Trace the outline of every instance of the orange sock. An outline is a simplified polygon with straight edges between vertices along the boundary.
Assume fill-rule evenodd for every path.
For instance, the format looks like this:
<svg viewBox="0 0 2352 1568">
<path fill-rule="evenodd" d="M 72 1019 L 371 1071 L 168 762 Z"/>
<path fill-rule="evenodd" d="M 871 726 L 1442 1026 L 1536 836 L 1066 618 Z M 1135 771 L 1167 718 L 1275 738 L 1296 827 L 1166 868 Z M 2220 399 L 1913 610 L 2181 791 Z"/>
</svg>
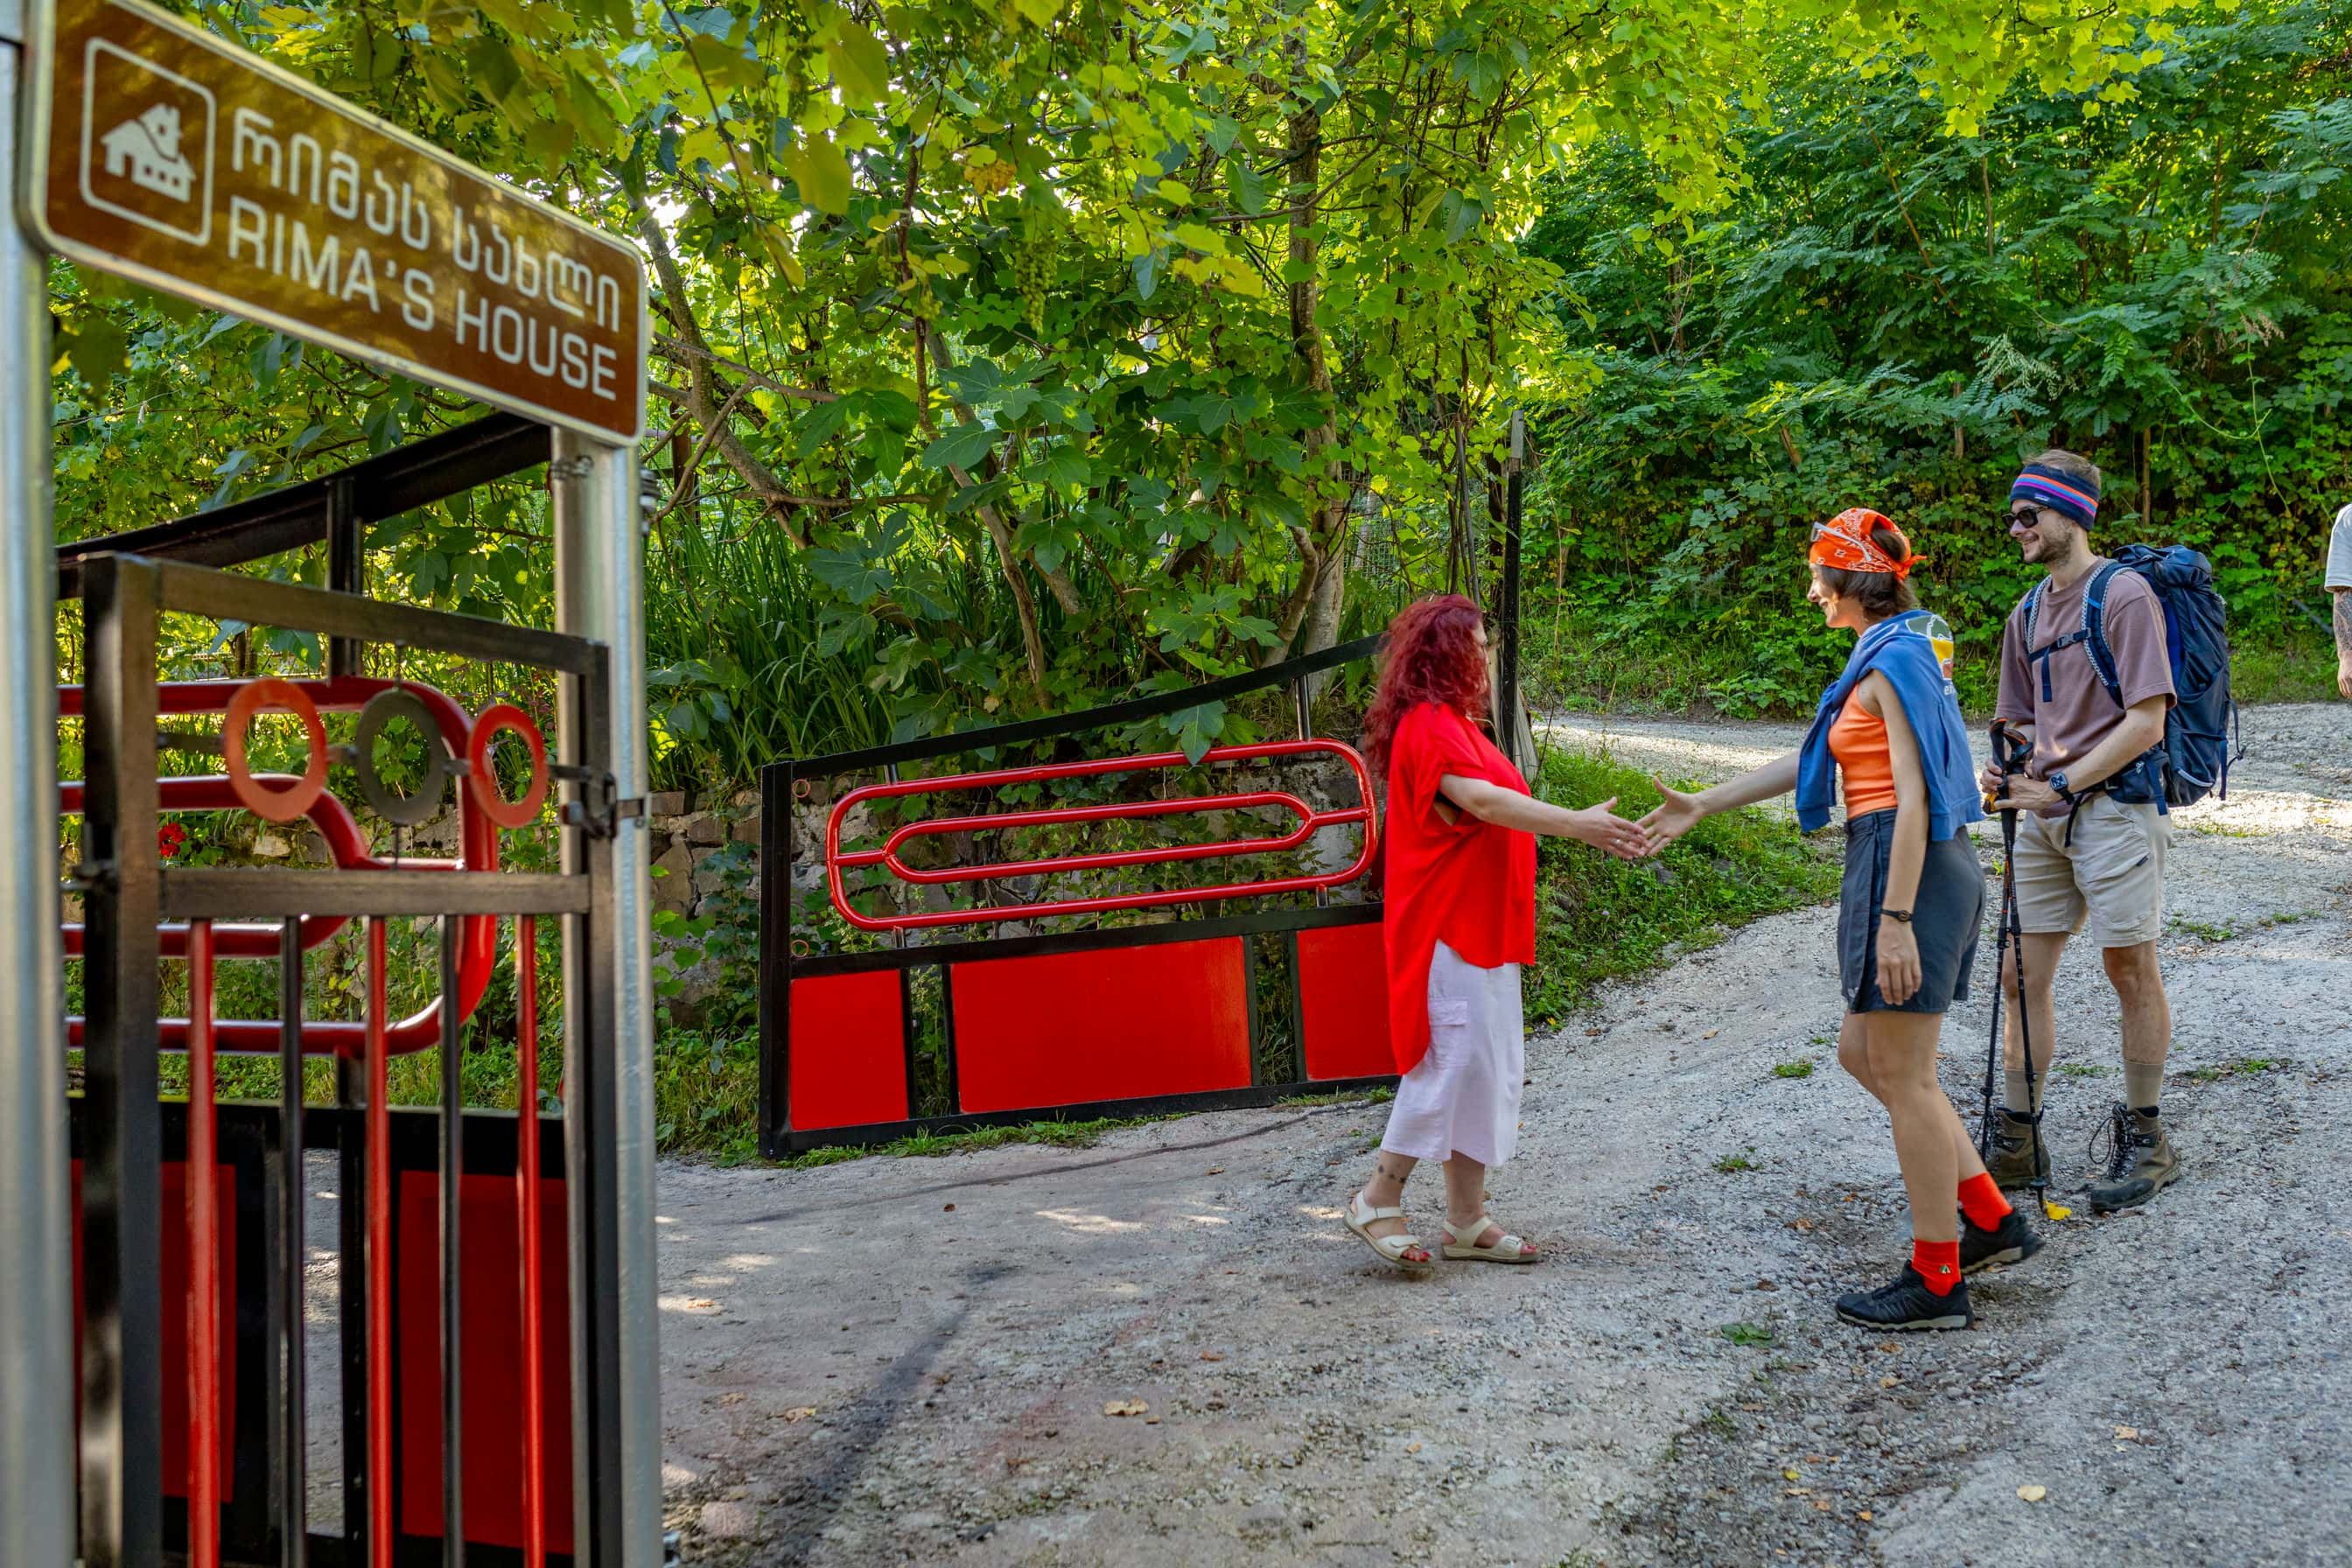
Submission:
<svg viewBox="0 0 2352 1568">
<path fill-rule="evenodd" d="M 1984 1231 L 1997 1228 L 2002 1219 L 2013 1211 L 1989 1173 L 1980 1172 L 1959 1184 L 1958 1193 L 1958 1202 L 1970 1224 Z"/>
<path fill-rule="evenodd" d="M 1938 1296 L 1948 1295 L 1960 1279 L 1959 1268 L 1958 1241 L 1933 1242 L 1915 1239 L 1912 1266 L 1921 1276 L 1930 1292 Z"/>
</svg>

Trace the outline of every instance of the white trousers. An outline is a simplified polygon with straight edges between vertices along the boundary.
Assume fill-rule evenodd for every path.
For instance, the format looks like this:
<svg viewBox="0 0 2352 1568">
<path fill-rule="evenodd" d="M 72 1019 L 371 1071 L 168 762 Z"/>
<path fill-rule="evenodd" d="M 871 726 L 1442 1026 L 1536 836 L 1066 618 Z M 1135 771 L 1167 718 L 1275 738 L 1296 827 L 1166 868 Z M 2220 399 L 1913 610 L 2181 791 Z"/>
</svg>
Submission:
<svg viewBox="0 0 2352 1568">
<path fill-rule="evenodd" d="M 1502 1164 L 1515 1152 L 1524 1074 L 1524 1037 L 1519 964 L 1486 969 L 1472 966 L 1442 942 L 1433 952 L 1428 984 L 1431 1042 L 1427 1053 L 1400 1082 L 1381 1145 L 1386 1152 L 1418 1160 L 1444 1161 L 1458 1153 L 1489 1166 Z"/>
</svg>

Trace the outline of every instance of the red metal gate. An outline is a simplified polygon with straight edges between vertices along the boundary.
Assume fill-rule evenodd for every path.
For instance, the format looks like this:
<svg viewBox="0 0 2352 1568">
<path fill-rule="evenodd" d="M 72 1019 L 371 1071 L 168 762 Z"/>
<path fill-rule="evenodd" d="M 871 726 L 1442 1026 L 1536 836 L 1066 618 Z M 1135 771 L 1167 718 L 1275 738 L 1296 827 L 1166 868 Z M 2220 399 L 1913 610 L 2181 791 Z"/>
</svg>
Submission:
<svg viewBox="0 0 2352 1568">
<path fill-rule="evenodd" d="M 1317 677 L 1370 658 L 1375 638 L 1218 683 L 1059 718 L 772 766 L 762 774 L 761 1144 L 771 1153 L 1051 1115 L 1076 1119 L 1269 1103 L 1283 1095 L 1391 1082 L 1380 906 L 1363 886 L 1379 849 L 1374 783 L 1352 747 L 1310 734 L 1308 689 Z M 942 759 L 1094 739 L 1204 703 L 1286 686 L 1297 714 L 1298 738 L 1213 748 L 1199 758 L 1155 752 L 899 778 L 900 769 Z M 919 852 L 966 840 L 1057 828 L 1169 828 L 1204 818 L 1239 820 L 1238 835 L 921 866 Z M 814 790 L 879 773 L 833 796 L 816 854 L 826 906 L 816 921 L 801 907 L 794 814 Z M 1199 867 L 1302 855 L 1335 829 L 1357 836 L 1345 858 L 1178 886 L 1174 874 Z M 1316 805 L 1286 777 L 1317 765 L 1350 793 L 1337 805 Z M 1094 794 L 1157 778 L 1170 792 L 1142 798 L 1095 799 Z M 1242 770 L 1286 775 L 1205 789 Z M 1075 877 L 1102 885 L 1048 892 Z M 950 809 L 919 817 L 912 809 L 936 801 Z"/>
</svg>

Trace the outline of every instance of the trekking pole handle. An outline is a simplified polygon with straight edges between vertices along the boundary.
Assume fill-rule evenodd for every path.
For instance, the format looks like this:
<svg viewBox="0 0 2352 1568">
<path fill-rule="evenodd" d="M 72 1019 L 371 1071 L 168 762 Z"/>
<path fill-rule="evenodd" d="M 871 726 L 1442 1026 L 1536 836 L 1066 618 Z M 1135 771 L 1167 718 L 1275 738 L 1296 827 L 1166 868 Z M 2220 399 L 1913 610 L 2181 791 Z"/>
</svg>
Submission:
<svg viewBox="0 0 2352 1568">
<path fill-rule="evenodd" d="M 2017 730 L 2012 721 L 1997 719 L 1989 725 L 1988 732 L 1994 766 L 2004 781 L 2023 772 L 2031 755 L 2031 745 Z M 1988 792 L 1982 804 L 1988 812 L 1994 810 L 1999 793 Z"/>
</svg>

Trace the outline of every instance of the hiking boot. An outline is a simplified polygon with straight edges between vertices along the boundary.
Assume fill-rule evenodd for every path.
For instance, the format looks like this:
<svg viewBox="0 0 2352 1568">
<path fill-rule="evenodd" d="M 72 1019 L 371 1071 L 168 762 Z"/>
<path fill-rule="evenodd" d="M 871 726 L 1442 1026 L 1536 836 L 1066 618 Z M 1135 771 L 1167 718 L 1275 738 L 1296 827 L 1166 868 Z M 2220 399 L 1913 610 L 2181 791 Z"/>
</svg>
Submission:
<svg viewBox="0 0 2352 1568">
<path fill-rule="evenodd" d="M 2109 1147 L 2105 1173 L 2085 1186 L 2087 1203 L 2094 1213 L 2110 1213 L 2145 1201 L 2181 1174 L 2181 1163 L 2169 1142 L 2159 1115 L 2144 1115 L 2120 1102 L 2114 1103 L 2106 1132 Z M 2092 1149 L 2096 1159 L 2096 1137 Z"/>
<path fill-rule="evenodd" d="M 2025 1117 L 1999 1107 L 1986 1168 L 1999 1186 L 2004 1189 L 2024 1188 L 2038 1181 L 2046 1183 L 2052 1168 L 2046 1141 L 2036 1141 L 2035 1132 L 2040 1116 Z"/>
<path fill-rule="evenodd" d="M 1968 1329 L 1974 1321 L 1964 1278 L 1956 1280 L 1950 1292 L 1939 1297 L 1927 1289 L 1925 1279 L 1907 1262 L 1894 1281 L 1874 1290 L 1851 1292 L 1836 1300 L 1835 1313 L 1845 1322 L 1872 1329 L 1901 1331 Z"/>
<path fill-rule="evenodd" d="M 1964 1218 L 1960 1244 L 1961 1273 L 1965 1276 L 1990 1269 L 2002 1268 L 2027 1260 L 2043 1247 L 2044 1242 L 2021 1212 L 2011 1210 L 1994 1229 L 1981 1229 Z"/>
</svg>

